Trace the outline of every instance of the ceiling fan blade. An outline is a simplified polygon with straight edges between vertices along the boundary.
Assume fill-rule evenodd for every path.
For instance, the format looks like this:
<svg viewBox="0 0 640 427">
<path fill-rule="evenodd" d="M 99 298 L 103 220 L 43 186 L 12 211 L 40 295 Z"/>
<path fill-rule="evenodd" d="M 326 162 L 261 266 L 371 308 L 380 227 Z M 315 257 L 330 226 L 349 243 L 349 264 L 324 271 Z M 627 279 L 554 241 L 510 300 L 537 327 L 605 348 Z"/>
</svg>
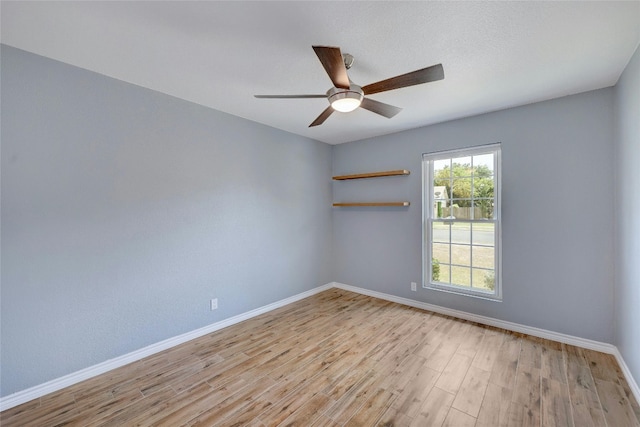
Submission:
<svg viewBox="0 0 640 427">
<path fill-rule="evenodd" d="M 336 88 L 349 89 L 350 84 L 343 58 L 339 47 L 318 46 L 312 46 L 315 52 L 330 78 L 333 84 Z"/>
<path fill-rule="evenodd" d="M 378 101 L 367 98 L 364 98 L 361 103 L 360 107 L 378 114 L 388 118 L 392 118 L 402 110 L 402 108 L 397 107 Z"/>
<path fill-rule="evenodd" d="M 334 109 L 330 106 L 329 106 L 308 126 L 312 127 L 320 125 L 333 113 Z"/>
<path fill-rule="evenodd" d="M 304 94 L 302 95 L 254 95 L 255 98 L 282 99 L 286 99 L 309 98 L 327 98 L 327 94 Z"/>
<path fill-rule="evenodd" d="M 444 78 L 444 71 L 441 63 L 433 66 L 411 72 L 367 85 L 362 87 L 365 95 L 367 95 L 401 88 L 425 83 L 440 80 Z"/>
</svg>

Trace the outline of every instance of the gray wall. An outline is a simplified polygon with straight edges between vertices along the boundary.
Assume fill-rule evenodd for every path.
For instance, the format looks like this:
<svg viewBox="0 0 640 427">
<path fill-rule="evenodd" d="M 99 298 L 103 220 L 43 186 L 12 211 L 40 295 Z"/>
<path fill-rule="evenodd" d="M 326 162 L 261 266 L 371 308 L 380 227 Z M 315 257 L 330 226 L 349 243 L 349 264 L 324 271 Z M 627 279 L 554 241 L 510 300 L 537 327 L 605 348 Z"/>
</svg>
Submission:
<svg viewBox="0 0 640 427">
<path fill-rule="evenodd" d="M 334 182 L 334 201 L 410 200 L 409 208 L 334 208 L 334 281 L 477 314 L 603 342 L 613 342 L 613 254 L 614 238 L 613 89 L 609 88 L 366 140 L 335 146 L 333 152 L 333 174 L 343 174 L 392 169 L 410 169 L 411 176 Z M 421 153 L 502 142 L 503 302 L 495 302 L 419 288 L 417 292 L 410 292 L 410 281 L 421 283 Z"/>
<path fill-rule="evenodd" d="M 640 209 L 640 47 L 635 53 L 615 88 L 616 126 L 616 155 L 615 164 L 617 173 L 615 182 L 616 194 L 616 249 L 615 312 L 615 342 L 636 381 L 640 380 L 640 221 Z"/>
<path fill-rule="evenodd" d="M 335 280 L 339 282 L 487 316 L 618 345 L 636 378 L 640 377 L 639 298 L 640 223 L 632 213 L 640 210 L 639 135 L 639 53 L 635 56 L 616 87 L 332 147 L 2 45 L 0 349 L 2 362 L 0 395 L 4 396 Z M 422 289 L 411 293 L 410 281 L 421 282 L 421 153 L 495 142 L 503 143 L 503 255 L 504 301 L 499 303 Z M 412 170 L 410 176 L 330 183 L 330 175 L 404 168 Z M 409 208 L 330 208 L 332 201 L 410 200 Z M 219 297 L 220 309 L 211 313 L 207 301 Z M 614 243 L 618 259 L 614 302 Z"/>
<path fill-rule="evenodd" d="M 5 396 L 123 354 L 331 282 L 331 146 L 297 136 L 2 45 L 1 198 L 1 396 Z M 218 297 L 220 309 L 209 311 L 209 298 Z"/>
</svg>

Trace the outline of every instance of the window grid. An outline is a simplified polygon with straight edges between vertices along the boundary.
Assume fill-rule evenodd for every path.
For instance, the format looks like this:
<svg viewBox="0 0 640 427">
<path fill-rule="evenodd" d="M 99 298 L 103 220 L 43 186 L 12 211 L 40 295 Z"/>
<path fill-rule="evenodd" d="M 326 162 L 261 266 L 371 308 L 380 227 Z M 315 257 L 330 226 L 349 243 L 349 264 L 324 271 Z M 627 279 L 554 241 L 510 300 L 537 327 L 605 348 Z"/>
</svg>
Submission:
<svg viewBox="0 0 640 427">
<path fill-rule="evenodd" d="M 425 278 L 423 286 L 428 287 L 463 288 L 463 294 L 467 288 L 472 295 L 497 299 L 501 299 L 501 290 L 499 280 L 500 263 L 499 238 L 499 144 L 484 149 L 444 153 L 439 156 L 425 155 L 426 177 L 428 183 L 424 187 L 428 192 L 424 199 L 429 201 L 425 211 L 427 218 L 425 225 L 431 238 L 426 239 Z M 441 186 L 443 178 L 447 181 L 450 194 L 447 195 L 449 206 L 447 218 L 440 216 L 440 205 L 437 213 L 433 191 L 436 186 Z M 479 232 L 475 225 L 492 224 L 493 244 L 477 242 L 473 234 Z M 489 174 L 479 175 L 474 156 L 492 155 L 493 163 Z M 455 224 L 468 224 L 468 242 L 455 241 L 453 233 Z M 448 263 L 440 262 L 433 256 L 434 244 L 448 245 Z M 434 223 L 442 223 L 447 225 L 448 242 L 434 237 Z M 491 269 L 486 263 L 475 260 L 475 255 L 481 256 L 481 248 L 493 249 Z M 453 205 L 458 203 L 468 207 L 468 218 L 460 219 L 453 217 Z M 468 197 L 454 198 L 454 185 L 468 183 Z M 435 168 L 436 161 L 441 169 L 448 168 L 448 177 L 441 177 L 436 185 Z M 454 165 L 469 166 L 469 174 L 454 176 Z M 487 188 L 487 182 L 479 179 L 489 179 L 493 190 L 492 197 L 483 197 L 479 193 Z M 468 278 L 468 285 L 459 282 L 453 277 L 455 269 Z M 440 276 L 440 281 L 433 281 L 433 261 L 438 261 Z M 482 286 L 480 281 L 485 279 L 493 272 L 493 290 L 486 283 Z M 466 248 L 461 262 L 460 255 L 455 259 L 454 248 Z M 468 262 L 465 256 L 468 251 Z"/>
<path fill-rule="evenodd" d="M 452 274 L 452 267 L 470 268 L 470 287 L 473 288 L 473 270 L 495 271 L 495 262 L 494 264 L 494 268 L 482 267 L 473 264 L 473 247 L 484 248 L 495 248 L 495 245 L 482 244 L 478 243 L 473 243 L 473 225 L 470 228 L 470 243 L 453 242 L 452 231 L 452 227 L 449 227 L 449 242 L 440 241 L 433 239 L 431 244 L 446 244 L 449 248 L 449 263 L 441 263 L 449 267 L 449 274 L 450 284 L 454 285 L 465 286 L 451 282 Z M 469 265 L 462 264 L 458 264 L 452 261 L 453 259 L 453 246 L 463 246 L 469 248 L 469 253 L 470 261 Z M 453 224 L 457 222 L 463 222 L 471 224 L 475 222 L 481 222 L 479 221 L 461 221 L 451 220 L 450 224 Z M 432 230 L 433 222 L 441 222 L 434 219 L 430 219 Z M 494 221 L 486 220 L 482 222 L 494 223 Z"/>
</svg>

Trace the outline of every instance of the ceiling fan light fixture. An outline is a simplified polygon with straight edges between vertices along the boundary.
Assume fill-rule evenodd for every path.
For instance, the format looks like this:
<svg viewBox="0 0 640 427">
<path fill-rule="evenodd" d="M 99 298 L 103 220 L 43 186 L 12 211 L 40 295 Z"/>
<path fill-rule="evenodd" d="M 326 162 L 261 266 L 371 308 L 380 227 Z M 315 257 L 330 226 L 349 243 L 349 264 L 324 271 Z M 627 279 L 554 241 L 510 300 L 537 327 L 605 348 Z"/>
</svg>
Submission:
<svg viewBox="0 0 640 427">
<path fill-rule="evenodd" d="M 308 126 L 313 127 L 323 124 L 330 115 L 335 111 L 347 113 L 361 108 L 387 118 L 392 118 L 403 109 L 369 98 L 369 95 L 444 79 L 444 71 L 441 63 L 383 80 L 360 87 L 351 81 L 346 70 L 351 68 L 354 61 L 353 56 L 348 54 L 342 54 L 339 47 L 313 45 L 312 47 L 334 86 L 323 95 L 316 94 L 300 95 L 253 95 L 257 98 L 321 98 L 326 97 L 330 105 Z"/>
<path fill-rule="evenodd" d="M 350 112 L 356 109 L 361 105 L 363 98 L 363 93 L 361 89 L 353 84 L 351 89 L 340 89 L 332 88 L 328 94 L 328 99 L 333 109 L 340 112 Z"/>
</svg>

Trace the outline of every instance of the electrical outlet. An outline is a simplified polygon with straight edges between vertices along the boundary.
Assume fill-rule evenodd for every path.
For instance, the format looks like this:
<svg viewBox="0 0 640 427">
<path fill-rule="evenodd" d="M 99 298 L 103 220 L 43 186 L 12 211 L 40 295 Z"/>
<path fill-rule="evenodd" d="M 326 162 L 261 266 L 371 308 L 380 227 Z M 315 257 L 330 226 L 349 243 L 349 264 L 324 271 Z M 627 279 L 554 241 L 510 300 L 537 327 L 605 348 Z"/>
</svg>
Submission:
<svg viewBox="0 0 640 427">
<path fill-rule="evenodd" d="M 218 302 L 217 298 L 213 298 L 215 299 L 211 299 L 210 304 L 210 306 L 212 311 L 217 309 L 218 307 Z"/>
<path fill-rule="evenodd" d="M 411 290 L 413 291 L 417 291 L 417 283 L 415 282 L 411 282 Z"/>
</svg>

